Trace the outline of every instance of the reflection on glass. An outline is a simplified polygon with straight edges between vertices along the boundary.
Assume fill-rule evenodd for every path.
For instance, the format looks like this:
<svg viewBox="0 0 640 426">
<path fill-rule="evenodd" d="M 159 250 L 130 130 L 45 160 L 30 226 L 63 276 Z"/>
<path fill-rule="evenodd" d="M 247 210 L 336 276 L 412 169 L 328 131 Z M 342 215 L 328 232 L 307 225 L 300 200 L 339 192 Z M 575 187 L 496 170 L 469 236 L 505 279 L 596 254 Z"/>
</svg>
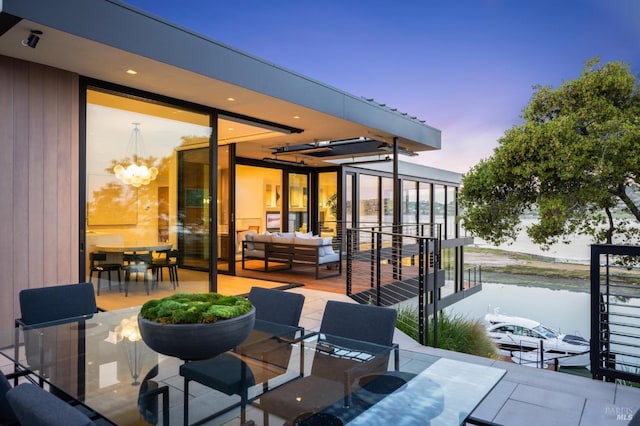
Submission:
<svg viewBox="0 0 640 426">
<path fill-rule="evenodd" d="M 456 214 L 456 187 L 447 187 L 447 198 L 446 221 L 446 238 L 454 238 L 457 236 L 457 232 L 456 225 L 457 227 Z"/>
<path fill-rule="evenodd" d="M 359 220 L 360 226 L 365 226 L 379 223 L 380 204 L 379 195 L 379 178 L 375 176 L 361 174 L 359 178 Z"/>
<path fill-rule="evenodd" d="M 172 244 L 173 248 L 184 252 L 179 236 L 184 224 L 179 214 L 179 198 L 186 200 L 186 193 L 178 194 L 178 183 L 182 176 L 178 166 L 178 153 L 197 147 L 208 146 L 211 133 L 208 114 L 202 114 L 156 103 L 90 88 L 87 92 L 86 151 L 86 232 L 87 259 L 97 245 L 156 245 L 160 242 Z M 117 178 L 114 169 L 116 165 L 130 164 L 131 162 L 140 163 L 148 167 L 158 169 L 156 177 L 136 187 Z M 201 184 L 189 186 L 189 205 L 202 209 L 208 204 L 209 188 Z M 208 234 L 207 212 L 200 219 L 200 227 Z"/>
<path fill-rule="evenodd" d="M 319 215 L 318 219 L 320 223 L 320 232 L 322 236 L 337 235 L 338 223 L 338 199 L 337 176 L 337 172 L 326 172 L 318 174 Z"/>
<path fill-rule="evenodd" d="M 235 250 L 233 250 L 234 239 L 229 235 L 230 187 L 230 183 L 229 160 L 230 150 L 228 145 L 218 147 L 217 189 L 217 241 L 218 271 L 229 271 L 230 267 L 229 258 L 235 258 Z"/>
<path fill-rule="evenodd" d="M 442 235 L 441 237 L 444 238 L 445 224 L 446 201 L 445 198 L 445 187 L 442 185 L 434 185 L 434 199 L 433 203 L 434 213 L 434 223 L 440 224 L 440 227 Z"/>
<path fill-rule="evenodd" d="M 431 206 L 431 183 L 419 182 L 419 223 L 432 223 L 430 210 Z"/>
<path fill-rule="evenodd" d="M 236 165 L 236 172 L 236 240 L 237 254 L 241 249 L 241 241 L 245 239 L 247 232 L 254 232 L 263 233 L 264 231 L 277 232 L 281 230 L 282 179 L 282 171 L 278 169 L 241 165 Z M 263 188 L 262 192 L 256 189 Z"/>
<path fill-rule="evenodd" d="M 308 214 L 307 210 L 308 202 L 308 176 L 304 174 L 291 173 L 288 175 L 289 179 L 289 208 L 288 231 L 308 232 Z"/>
<path fill-rule="evenodd" d="M 414 181 L 404 180 L 402 184 L 402 216 L 403 214 L 402 223 L 405 224 L 412 224 L 416 223 L 417 219 L 417 182 Z"/>
<path fill-rule="evenodd" d="M 382 221 L 382 225 L 393 225 L 393 179 L 384 177 L 381 180 L 382 198 L 383 212 Z"/>
<path fill-rule="evenodd" d="M 346 174 L 345 191 L 345 220 L 347 228 L 353 228 L 353 194 L 354 182 L 355 178 L 353 174 Z"/>
</svg>

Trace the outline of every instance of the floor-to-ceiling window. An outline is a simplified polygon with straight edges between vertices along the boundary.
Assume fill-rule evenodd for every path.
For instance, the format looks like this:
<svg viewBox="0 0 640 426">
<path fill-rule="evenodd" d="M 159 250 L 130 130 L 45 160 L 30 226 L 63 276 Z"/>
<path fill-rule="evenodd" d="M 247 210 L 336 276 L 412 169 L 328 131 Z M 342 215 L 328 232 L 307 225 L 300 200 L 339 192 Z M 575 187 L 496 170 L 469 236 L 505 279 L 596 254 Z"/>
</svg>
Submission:
<svg viewBox="0 0 640 426">
<path fill-rule="evenodd" d="M 413 224 L 417 222 L 417 198 L 418 194 L 417 189 L 417 182 L 409 180 L 403 180 L 402 185 L 402 224 Z"/>
<path fill-rule="evenodd" d="M 345 224 L 347 228 L 351 228 L 355 225 L 354 222 L 354 218 L 355 214 L 354 209 L 354 199 L 357 197 L 353 194 L 356 187 L 355 182 L 355 175 L 352 173 L 347 173 L 345 179 L 345 194 L 344 198 L 345 202 L 344 208 L 345 212 Z"/>
<path fill-rule="evenodd" d="M 393 178 L 383 177 L 381 179 L 382 207 L 382 225 L 393 225 L 393 190 L 394 192 L 393 183 Z"/>
<path fill-rule="evenodd" d="M 318 203 L 319 211 L 318 217 L 320 234 L 324 236 L 336 236 L 339 228 L 338 215 L 338 204 L 339 198 L 337 178 L 338 175 L 336 171 L 324 172 L 318 173 Z"/>
<path fill-rule="evenodd" d="M 240 253 L 240 245 L 246 233 L 251 230 L 261 233 L 266 232 L 278 232 L 282 230 L 283 171 L 279 169 L 267 168 L 244 165 L 236 165 L 236 241 L 237 253 Z"/>
<path fill-rule="evenodd" d="M 232 267 L 235 257 L 232 253 L 233 237 L 230 233 L 230 212 L 231 208 L 230 185 L 231 178 L 230 167 L 230 145 L 218 146 L 217 188 L 217 236 L 216 240 L 217 244 L 217 268 L 219 272 L 228 272 Z"/>
<path fill-rule="evenodd" d="M 441 233 L 440 237 L 445 239 L 445 227 L 446 205 L 446 197 L 445 186 L 437 184 L 434 187 L 433 212 L 433 223 L 438 225 Z"/>
<path fill-rule="evenodd" d="M 308 174 L 288 173 L 288 198 L 289 202 L 288 209 L 288 222 L 287 231 L 292 232 L 296 231 L 308 233 Z"/>
<path fill-rule="evenodd" d="M 211 258 L 210 249 L 209 210 L 210 198 L 209 177 L 210 171 L 209 148 L 198 148 L 194 149 L 178 150 L 178 179 L 177 183 L 178 205 L 178 244 L 181 248 L 181 266 L 205 271 L 209 269 L 209 263 Z"/>
<path fill-rule="evenodd" d="M 359 177 L 359 209 L 358 213 L 359 223 L 360 226 L 365 226 L 373 224 L 378 224 L 380 221 L 379 177 L 370 175 L 360 174 Z"/>
<path fill-rule="evenodd" d="M 425 182 L 420 182 L 419 187 L 418 198 L 419 196 L 418 217 L 419 223 L 428 224 L 432 223 L 431 216 L 431 192 L 432 184 Z"/>
<path fill-rule="evenodd" d="M 206 241 L 209 232 L 208 219 L 209 188 L 208 183 L 208 157 L 190 153 L 208 147 L 211 134 L 209 114 L 190 111 L 175 105 L 165 105 L 92 87 L 86 91 L 86 229 L 87 276 L 91 266 L 91 254 L 108 248 L 111 258 L 119 261 L 134 248 L 148 247 L 150 252 L 155 248 L 169 247 L 179 250 L 181 263 L 188 262 L 208 264 L 208 244 L 196 244 L 194 240 Z M 181 173 L 184 179 L 182 189 L 178 185 Z M 188 240 L 180 237 L 189 234 Z"/>
</svg>

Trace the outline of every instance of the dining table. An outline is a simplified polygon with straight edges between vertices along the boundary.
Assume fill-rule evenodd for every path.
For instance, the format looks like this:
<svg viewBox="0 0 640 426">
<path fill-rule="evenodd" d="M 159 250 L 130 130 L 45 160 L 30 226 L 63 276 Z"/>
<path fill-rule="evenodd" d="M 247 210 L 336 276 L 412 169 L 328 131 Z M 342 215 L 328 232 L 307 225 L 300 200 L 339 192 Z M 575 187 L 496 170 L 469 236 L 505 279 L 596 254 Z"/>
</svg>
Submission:
<svg viewBox="0 0 640 426">
<path fill-rule="evenodd" d="M 174 425 L 182 423 L 185 400 L 189 406 L 189 416 L 195 422 L 214 413 L 221 413 L 217 424 L 239 417 L 239 396 L 226 394 L 215 389 L 190 386 L 186 399 L 184 393 L 184 378 L 180 376 L 180 367 L 187 361 L 155 352 L 140 337 L 137 321 L 140 307 L 130 307 L 50 323 L 0 330 L 0 353 L 17 370 L 26 372 L 83 405 L 106 421 L 119 425 L 148 424 Z M 345 387 L 345 396 L 327 404 L 315 415 L 334 418 L 342 424 L 357 425 L 389 425 L 402 419 L 404 424 L 454 425 L 463 424 L 477 406 L 502 378 L 505 370 L 397 348 L 387 348 L 383 371 L 377 371 L 375 379 L 360 387 Z M 335 342 L 333 336 L 256 320 L 255 330 L 246 339 L 269 339 L 287 346 L 291 359 L 278 369 L 270 368 L 271 358 L 267 356 L 248 359 L 249 355 L 236 348 L 224 354 L 239 357 L 257 373 L 253 375 L 254 382 L 248 383 L 249 419 L 254 415 L 254 424 L 262 424 L 266 411 L 260 401 L 275 389 L 282 389 L 313 373 L 314 358 L 327 353 L 327 347 Z M 378 349 L 371 349 L 371 344 L 341 338 L 339 348 L 333 346 L 330 352 L 337 370 L 345 358 L 357 360 L 364 368 L 371 359 L 379 359 Z M 270 416 L 270 425 L 284 424 L 284 419 Z M 263 377 L 257 371 L 277 371 Z M 311 398 L 321 398 L 312 389 Z"/>
<path fill-rule="evenodd" d="M 135 254 L 141 252 L 156 252 L 170 250 L 173 244 L 160 242 L 142 243 L 122 244 L 118 244 L 96 245 L 95 249 L 100 252 L 113 253 L 131 253 Z"/>
</svg>

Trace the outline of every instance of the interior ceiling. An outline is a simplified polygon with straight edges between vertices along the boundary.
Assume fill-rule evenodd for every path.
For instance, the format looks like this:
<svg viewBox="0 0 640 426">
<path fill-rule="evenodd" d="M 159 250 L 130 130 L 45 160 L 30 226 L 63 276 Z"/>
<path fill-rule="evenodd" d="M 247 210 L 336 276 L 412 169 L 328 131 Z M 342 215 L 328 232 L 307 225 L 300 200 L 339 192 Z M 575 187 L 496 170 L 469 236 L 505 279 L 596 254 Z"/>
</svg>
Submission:
<svg viewBox="0 0 640 426">
<path fill-rule="evenodd" d="M 391 143 L 393 136 L 349 121 L 198 74 L 50 28 L 23 20 L 0 36 L 0 54 L 48 65 L 85 76 L 195 103 L 292 128 L 301 129 L 300 134 L 277 131 L 268 126 L 252 125 L 228 116 L 218 122 L 218 135 L 220 144 L 238 143 L 237 154 L 242 157 L 257 159 L 273 157 L 275 148 L 328 141 L 363 138 Z M 324 160 L 340 158 L 349 158 L 372 154 L 367 147 L 380 144 L 373 144 L 356 148 L 334 150 L 324 155 L 312 155 L 308 153 L 296 153 L 297 161 L 304 160 L 307 165 L 329 165 Z M 22 43 L 33 29 L 42 31 L 41 39 L 36 48 L 25 47 Z M 401 145 L 408 150 L 425 150 L 425 146 L 405 140 L 400 140 Z M 136 75 L 127 74 L 128 69 L 136 70 Z"/>
</svg>

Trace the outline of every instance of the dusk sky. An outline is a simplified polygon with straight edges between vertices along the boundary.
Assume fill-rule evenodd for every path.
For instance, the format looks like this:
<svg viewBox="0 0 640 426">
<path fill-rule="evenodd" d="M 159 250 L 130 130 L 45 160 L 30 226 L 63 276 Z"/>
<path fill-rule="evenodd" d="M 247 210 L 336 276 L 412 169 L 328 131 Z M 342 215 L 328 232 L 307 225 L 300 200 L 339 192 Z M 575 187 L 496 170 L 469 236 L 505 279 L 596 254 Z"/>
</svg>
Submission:
<svg viewBox="0 0 640 426">
<path fill-rule="evenodd" d="M 598 56 L 602 62 L 621 61 L 630 64 L 634 73 L 640 77 L 640 0 L 454 0 L 392 1 L 368 0 L 282 1 L 244 0 L 223 2 L 207 0 L 125 0 L 132 5 L 213 39 L 352 94 L 366 97 L 419 118 L 442 131 L 442 150 L 423 154 L 408 161 L 464 173 L 481 159 L 489 157 L 506 130 L 521 122 L 520 114 L 532 96 L 534 84 L 558 86 L 564 81 L 578 77 L 588 59 Z"/>
</svg>

